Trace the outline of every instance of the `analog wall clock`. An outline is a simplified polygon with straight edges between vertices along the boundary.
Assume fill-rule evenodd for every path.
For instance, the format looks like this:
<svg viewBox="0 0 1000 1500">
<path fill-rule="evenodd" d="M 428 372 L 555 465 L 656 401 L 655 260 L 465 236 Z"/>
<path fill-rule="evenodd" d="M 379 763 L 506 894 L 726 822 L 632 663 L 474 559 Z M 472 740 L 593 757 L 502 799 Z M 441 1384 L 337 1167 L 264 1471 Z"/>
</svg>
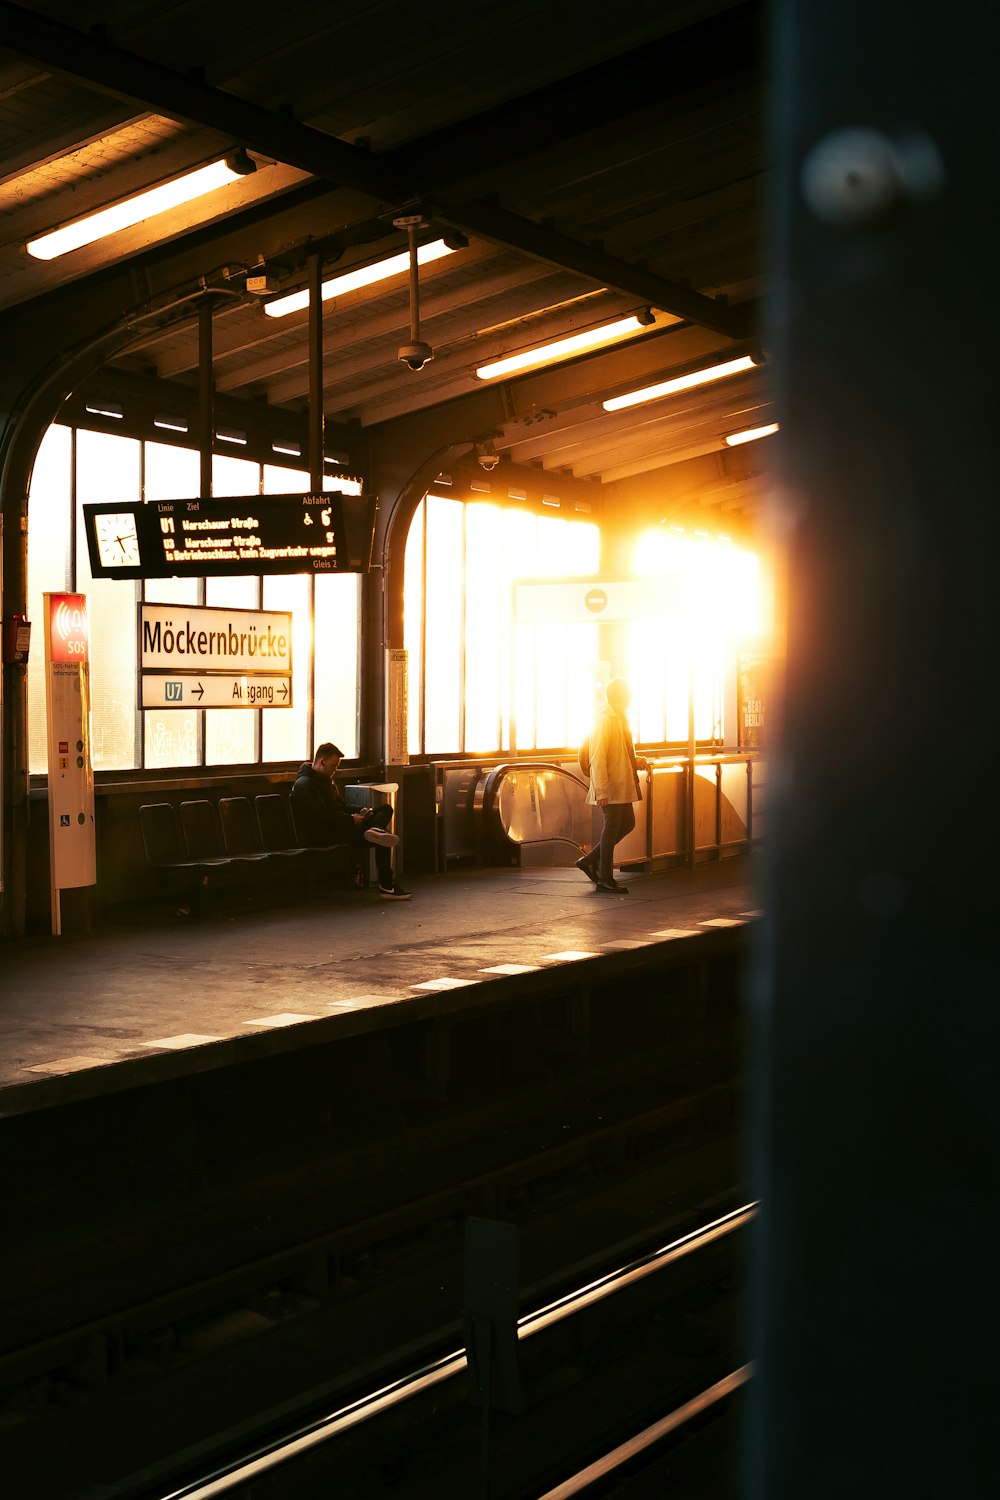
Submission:
<svg viewBox="0 0 1000 1500">
<path fill-rule="evenodd" d="M 110 513 L 97 515 L 95 521 L 98 552 L 101 564 L 105 567 L 136 568 L 140 566 L 140 549 L 135 516 L 132 512 Z"/>
</svg>

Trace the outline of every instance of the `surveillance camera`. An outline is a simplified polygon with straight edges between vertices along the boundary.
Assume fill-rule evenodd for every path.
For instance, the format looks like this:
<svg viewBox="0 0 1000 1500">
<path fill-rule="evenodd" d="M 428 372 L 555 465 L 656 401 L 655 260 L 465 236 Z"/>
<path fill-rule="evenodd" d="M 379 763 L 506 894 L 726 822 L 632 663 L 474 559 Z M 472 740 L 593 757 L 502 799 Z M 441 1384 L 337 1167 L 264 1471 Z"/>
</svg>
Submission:
<svg viewBox="0 0 1000 1500">
<path fill-rule="evenodd" d="M 410 370 L 415 371 L 421 370 L 427 362 L 433 358 L 433 352 L 430 346 L 423 341 L 419 341 L 401 346 L 398 351 L 398 359 L 407 365 Z"/>
<path fill-rule="evenodd" d="M 496 449 L 493 437 L 476 441 L 475 448 L 477 461 L 482 469 L 487 472 L 492 472 L 499 464 L 500 456 Z"/>
</svg>

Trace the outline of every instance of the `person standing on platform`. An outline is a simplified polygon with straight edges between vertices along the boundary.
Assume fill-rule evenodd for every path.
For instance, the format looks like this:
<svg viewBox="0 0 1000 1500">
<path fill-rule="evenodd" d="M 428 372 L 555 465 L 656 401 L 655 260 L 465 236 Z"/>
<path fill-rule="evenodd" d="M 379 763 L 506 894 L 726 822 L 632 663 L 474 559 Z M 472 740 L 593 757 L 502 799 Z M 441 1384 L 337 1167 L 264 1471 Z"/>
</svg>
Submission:
<svg viewBox="0 0 1000 1500">
<path fill-rule="evenodd" d="M 630 686 L 624 679 L 615 678 L 608 684 L 605 703 L 598 712 L 589 745 L 589 783 L 587 803 L 602 808 L 603 826 L 599 844 L 575 864 L 594 883 L 599 893 L 628 894 L 628 887 L 614 879 L 614 846 L 636 827 L 632 803 L 642 800 L 637 771 L 649 769 L 645 759 L 636 755 L 626 714 L 631 698 Z"/>
<path fill-rule="evenodd" d="M 331 742 L 323 742 L 316 749 L 313 761 L 302 765 L 289 795 L 298 836 L 317 844 L 348 844 L 360 864 L 366 853 L 365 844 L 374 846 L 380 897 L 386 900 L 411 900 L 411 893 L 395 883 L 390 852 L 399 842 L 398 837 L 387 830 L 394 812 L 387 803 L 376 808 L 351 809 L 333 779 L 342 759 L 342 751 Z"/>
</svg>

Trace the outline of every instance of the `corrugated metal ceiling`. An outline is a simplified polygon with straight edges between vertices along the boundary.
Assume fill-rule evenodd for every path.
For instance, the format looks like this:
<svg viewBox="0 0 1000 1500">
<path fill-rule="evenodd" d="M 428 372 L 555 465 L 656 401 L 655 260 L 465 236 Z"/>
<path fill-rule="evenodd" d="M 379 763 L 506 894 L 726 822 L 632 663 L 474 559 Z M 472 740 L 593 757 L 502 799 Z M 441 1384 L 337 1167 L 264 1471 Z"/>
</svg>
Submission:
<svg viewBox="0 0 1000 1500">
<path fill-rule="evenodd" d="M 205 0 L 163 5 L 129 0 L 112 5 L 0 4 L 0 310 L 34 304 L 125 267 L 164 304 L 194 286 L 190 267 L 225 290 L 215 322 L 215 374 L 226 394 L 300 411 L 308 399 L 305 313 L 276 321 L 245 290 L 245 272 L 262 260 L 285 289 L 302 287 L 308 253 L 322 250 L 328 276 L 403 248 L 393 214 L 423 207 L 433 235 L 459 225 L 469 245 L 421 272 L 421 333 L 436 357 L 417 374 L 399 364 L 397 347 L 409 338 L 406 277 L 325 303 L 324 406 L 328 417 L 371 425 L 448 402 L 459 416 L 483 360 L 649 304 L 671 311 L 671 285 L 696 294 L 686 320 L 733 318 L 707 341 L 720 352 L 755 332 L 753 305 L 763 290 L 759 206 L 765 167 L 755 5 L 638 0 L 613 15 L 592 0 L 516 0 L 490 7 L 420 0 L 298 4 L 284 8 L 248 0 L 233 11 Z M 605 481 L 656 470 L 694 453 L 722 452 L 725 433 L 769 416 L 765 371 L 756 370 L 698 400 L 690 396 L 611 416 L 599 404 L 608 391 L 691 362 L 680 330 L 655 327 L 631 350 L 578 362 L 564 382 L 547 380 L 545 412 L 533 410 L 527 381 L 509 380 L 496 445 L 519 461 Z M 23 249 L 28 238 L 237 147 L 249 148 L 259 171 L 206 201 L 53 262 L 34 261 Z M 197 380 L 197 323 L 146 321 L 115 359 L 116 370 L 187 388 Z"/>
</svg>

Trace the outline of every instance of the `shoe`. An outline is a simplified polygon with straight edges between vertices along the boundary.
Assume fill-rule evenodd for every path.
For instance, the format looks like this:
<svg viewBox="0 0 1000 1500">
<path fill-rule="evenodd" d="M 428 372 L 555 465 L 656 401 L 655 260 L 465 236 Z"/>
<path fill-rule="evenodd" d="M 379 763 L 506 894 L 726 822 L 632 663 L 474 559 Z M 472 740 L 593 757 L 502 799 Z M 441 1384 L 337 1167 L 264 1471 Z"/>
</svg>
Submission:
<svg viewBox="0 0 1000 1500">
<path fill-rule="evenodd" d="M 370 828 L 364 832 L 364 839 L 371 844 L 386 848 L 395 848 L 399 842 L 398 836 L 377 828 Z"/>
<path fill-rule="evenodd" d="M 601 893 L 628 894 L 629 887 L 619 882 L 613 880 L 609 883 L 598 881 L 596 883 L 596 891 Z"/>
<path fill-rule="evenodd" d="M 412 899 L 412 893 L 397 885 L 389 887 L 384 887 L 380 886 L 379 890 L 380 898 L 387 900 L 405 900 Z"/>
<path fill-rule="evenodd" d="M 582 872 L 590 881 L 596 884 L 597 880 L 597 875 L 590 860 L 591 856 L 587 855 L 577 860 L 575 863 L 576 868 Z"/>
</svg>

